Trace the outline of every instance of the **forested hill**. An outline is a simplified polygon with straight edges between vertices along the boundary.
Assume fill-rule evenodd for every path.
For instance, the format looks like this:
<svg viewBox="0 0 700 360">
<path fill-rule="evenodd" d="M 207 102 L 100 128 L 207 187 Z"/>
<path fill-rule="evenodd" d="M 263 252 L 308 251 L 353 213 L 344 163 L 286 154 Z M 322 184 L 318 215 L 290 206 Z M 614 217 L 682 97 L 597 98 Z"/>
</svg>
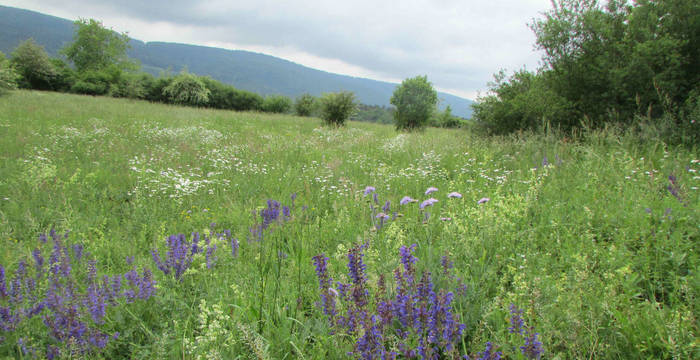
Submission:
<svg viewBox="0 0 700 360">
<path fill-rule="evenodd" d="M 129 56 L 139 61 L 143 70 L 155 75 L 169 69 L 175 73 L 184 68 L 195 74 L 206 75 L 239 88 L 263 94 L 279 94 L 294 97 L 306 92 L 316 96 L 326 92 L 346 90 L 354 91 L 360 103 L 387 106 L 396 84 L 368 79 L 335 74 L 310 68 L 282 59 L 267 55 L 252 52 L 164 42 L 143 42 L 132 38 Z M 50 55 L 56 56 L 61 48 L 72 41 L 74 27 L 72 21 L 31 11 L 9 7 L 0 6 L 0 50 L 8 56 L 20 42 L 30 37 L 43 46 Z M 450 105 L 455 116 L 471 117 L 471 100 L 444 93 L 437 93 L 442 107 Z"/>
</svg>

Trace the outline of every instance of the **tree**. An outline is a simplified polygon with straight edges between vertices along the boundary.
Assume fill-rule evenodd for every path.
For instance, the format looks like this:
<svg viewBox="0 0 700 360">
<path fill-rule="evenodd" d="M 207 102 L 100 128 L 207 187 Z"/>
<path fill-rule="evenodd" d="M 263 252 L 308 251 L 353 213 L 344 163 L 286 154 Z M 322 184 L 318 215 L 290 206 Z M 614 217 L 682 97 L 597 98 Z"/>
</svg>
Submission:
<svg viewBox="0 0 700 360">
<path fill-rule="evenodd" d="M 341 126 L 345 124 L 345 122 L 352 114 L 356 110 L 355 97 L 353 92 L 344 91 L 343 92 L 323 94 L 320 99 L 321 109 L 321 116 L 325 123 L 332 126 Z"/>
<path fill-rule="evenodd" d="M 311 115 L 314 109 L 315 103 L 315 99 L 311 94 L 305 93 L 297 98 L 294 106 L 296 114 L 299 116 L 306 117 Z"/>
<path fill-rule="evenodd" d="M 135 64 L 129 60 L 126 53 L 128 48 L 129 36 L 125 33 L 119 34 L 110 29 L 105 28 L 101 22 L 93 19 L 80 19 L 74 23 L 76 30 L 73 38 L 73 42 L 63 49 L 62 52 L 75 66 L 78 71 L 82 72 L 90 70 L 99 71 L 113 65 L 121 69 L 131 69 L 135 68 Z"/>
<path fill-rule="evenodd" d="M 9 90 L 15 89 L 17 87 L 16 82 L 18 76 L 10 65 L 10 63 L 2 52 L 0 52 L 0 95 Z"/>
<path fill-rule="evenodd" d="M 30 38 L 17 46 L 11 55 L 11 64 L 17 72 L 20 77 L 18 86 L 25 88 L 44 90 L 48 90 L 52 89 L 52 81 L 57 74 L 46 52 L 43 47 L 37 44 Z"/>
<path fill-rule="evenodd" d="M 170 102 L 183 105 L 198 106 L 205 105 L 208 103 L 210 93 L 203 81 L 199 79 L 196 75 L 187 72 L 183 72 L 172 80 L 168 86 L 163 89 L 163 94 Z"/>
<path fill-rule="evenodd" d="M 396 107 L 394 117 L 397 129 L 405 129 L 410 130 L 423 128 L 427 123 L 436 106 L 438 98 L 437 93 L 430 82 L 429 83 L 426 76 L 419 76 L 404 80 L 395 90 L 389 102 Z"/>
<path fill-rule="evenodd" d="M 287 97 L 282 95 L 272 95 L 265 98 L 262 104 L 262 109 L 264 112 L 275 113 L 284 113 L 288 112 L 291 108 L 292 104 L 291 100 Z"/>
</svg>

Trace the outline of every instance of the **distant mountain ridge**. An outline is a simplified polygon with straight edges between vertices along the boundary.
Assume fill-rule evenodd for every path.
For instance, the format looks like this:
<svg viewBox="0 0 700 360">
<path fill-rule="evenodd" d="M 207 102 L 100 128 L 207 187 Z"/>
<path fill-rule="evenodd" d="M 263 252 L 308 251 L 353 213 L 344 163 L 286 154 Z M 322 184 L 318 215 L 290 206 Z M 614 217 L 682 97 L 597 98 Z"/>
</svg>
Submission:
<svg viewBox="0 0 700 360">
<path fill-rule="evenodd" d="M 132 39 L 130 45 L 129 56 L 139 61 L 143 71 L 156 75 L 162 71 L 178 72 L 184 68 L 193 73 L 208 76 L 238 88 L 263 94 L 282 94 L 293 98 L 307 92 L 316 96 L 322 93 L 346 90 L 354 92 L 360 102 L 370 105 L 388 106 L 390 98 L 397 84 L 386 82 L 331 73 L 303 66 L 290 61 L 263 54 L 240 50 L 231 50 L 194 45 L 160 42 L 148 42 Z M 43 46 L 50 55 L 56 56 L 61 48 L 72 41 L 74 27 L 73 21 L 22 9 L 0 6 L 0 50 L 8 56 L 20 42 L 30 37 Z M 471 114 L 472 101 L 439 91 L 440 107 L 451 106 L 454 115 L 469 118 Z"/>
</svg>

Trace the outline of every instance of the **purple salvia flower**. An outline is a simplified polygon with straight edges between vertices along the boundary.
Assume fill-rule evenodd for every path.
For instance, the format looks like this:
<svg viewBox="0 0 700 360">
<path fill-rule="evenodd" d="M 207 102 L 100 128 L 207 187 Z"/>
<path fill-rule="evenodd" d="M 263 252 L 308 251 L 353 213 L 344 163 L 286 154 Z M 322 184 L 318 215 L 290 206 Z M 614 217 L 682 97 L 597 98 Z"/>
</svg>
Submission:
<svg viewBox="0 0 700 360">
<path fill-rule="evenodd" d="M 421 203 L 419 207 L 421 208 L 419 209 L 423 209 L 429 206 L 431 206 L 437 202 L 438 202 L 438 200 L 434 198 L 429 198 Z"/>
<path fill-rule="evenodd" d="M 450 276 L 451 272 L 451 270 L 453 267 L 453 263 L 447 255 L 441 257 L 441 265 L 443 269 L 443 274 L 449 276 Z"/>
<path fill-rule="evenodd" d="M 438 191 L 439 190 L 435 187 L 430 187 L 425 191 L 425 195 L 428 195 L 434 192 Z"/>
<path fill-rule="evenodd" d="M 524 331 L 524 326 L 525 326 L 523 318 L 522 319 L 523 310 L 519 309 L 513 304 L 511 304 L 509 310 L 510 308 L 511 317 L 510 319 L 511 327 L 509 327 L 509 333 L 517 333 L 522 335 Z"/>
<path fill-rule="evenodd" d="M 520 347 L 521 351 L 526 358 L 531 359 L 540 359 L 543 352 L 542 343 L 538 339 L 538 333 L 534 333 L 534 329 L 532 327 L 526 334 L 525 338 L 524 336 L 525 341 L 524 345 Z"/>
<path fill-rule="evenodd" d="M 542 163 L 541 163 L 543 167 L 545 167 L 549 165 L 549 162 L 547 157 L 546 154 L 543 158 Z"/>
<path fill-rule="evenodd" d="M 484 197 L 480 199 L 477 203 L 478 204 L 483 204 L 490 201 L 490 198 L 486 197 Z"/>
<path fill-rule="evenodd" d="M 291 211 L 289 207 L 287 206 L 283 206 L 282 208 L 282 212 L 285 218 L 285 219 L 289 220 L 287 219 L 291 218 Z"/>
<path fill-rule="evenodd" d="M 388 199 L 385 204 L 382 208 L 383 212 L 385 213 L 389 213 L 391 212 L 390 207 L 390 202 Z"/>
<path fill-rule="evenodd" d="M 212 245 L 207 247 L 206 256 L 206 265 L 208 269 L 211 269 L 215 260 L 216 260 L 216 257 L 214 256 L 213 255 L 216 249 L 216 245 Z"/>
<path fill-rule="evenodd" d="M 452 192 L 447 195 L 448 198 L 462 198 L 462 195 L 460 193 L 456 192 Z"/>
<path fill-rule="evenodd" d="M 239 248 L 239 242 L 237 238 L 231 238 L 230 242 L 231 248 L 231 253 L 234 258 L 237 257 Z"/>
<path fill-rule="evenodd" d="M 319 280 L 319 289 L 321 293 L 321 302 L 322 308 L 329 320 L 332 327 L 335 322 L 336 311 L 335 306 L 335 299 L 337 296 L 337 291 L 331 289 L 332 279 L 328 273 L 327 266 L 327 262 L 328 258 L 323 254 L 321 254 L 313 257 L 314 264 L 316 268 L 316 273 Z"/>
<path fill-rule="evenodd" d="M 35 264 L 37 272 L 41 272 L 43 268 L 44 263 L 44 259 L 41 253 L 40 249 L 37 248 L 33 250 L 32 255 L 35 261 Z"/>
<path fill-rule="evenodd" d="M 5 269 L 1 264 L 0 266 L 0 298 L 5 298 L 8 296 L 7 292 L 5 274 Z"/>
<path fill-rule="evenodd" d="M 479 353 L 480 357 L 475 360 L 500 360 L 502 355 L 503 354 L 499 351 L 494 351 L 495 349 L 494 345 L 490 342 L 487 342 L 486 345 L 484 352 Z"/>
<path fill-rule="evenodd" d="M 143 274 L 140 280 L 138 285 L 139 291 L 138 295 L 139 299 L 146 300 L 155 294 L 156 289 L 155 288 L 156 283 L 154 279 L 150 270 L 148 269 L 144 269 Z"/>
<path fill-rule="evenodd" d="M 78 261 L 80 261 L 82 257 L 83 253 L 83 246 L 80 244 L 73 244 L 72 247 L 73 252 L 75 260 Z"/>
<path fill-rule="evenodd" d="M 375 193 L 373 193 L 373 200 L 376 205 L 379 205 L 378 195 L 375 191 Z"/>
<path fill-rule="evenodd" d="M 376 188 L 372 186 L 368 186 L 364 189 L 363 194 L 363 196 L 366 196 L 370 194 L 370 193 L 374 193 L 376 190 Z"/>
<path fill-rule="evenodd" d="M 43 233 L 39 235 L 39 240 L 43 243 L 45 244 L 46 243 L 48 239 L 46 234 L 44 233 Z"/>
</svg>

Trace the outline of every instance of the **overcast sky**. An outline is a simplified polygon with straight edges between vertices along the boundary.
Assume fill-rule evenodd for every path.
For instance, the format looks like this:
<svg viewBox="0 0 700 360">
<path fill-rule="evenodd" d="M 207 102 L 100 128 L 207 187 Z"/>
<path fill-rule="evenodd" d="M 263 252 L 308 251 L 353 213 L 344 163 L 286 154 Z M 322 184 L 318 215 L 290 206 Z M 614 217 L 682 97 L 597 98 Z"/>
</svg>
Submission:
<svg viewBox="0 0 700 360">
<path fill-rule="evenodd" d="M 254 51 L 276 56 L 307 66 L 331 72 L 394 82 L 418 75 L 426 75 L 438 90 L 473 99 L 479 91 L 484 92 L 494 73 L 503 68 L 512 71 L 525 66 L 530 70 L 536 70 L 540 56 L 534 49 L 534 37 L 527 24 L 551 7 L 550 0 L 438 0 L 430 1 L 410 0 L 390 1 L 372 0 L 328 1 L 318 0 L 296 1 L 249 0 L 245 1 L 216 0 L 210 1 L 170 0 L 0 0 L 0 4 L 33 10 L 73 20 L 80 18 L 94 18 L 103 22 L 105 26 L 140 40 L 176 42 Z"/>
</svg>

